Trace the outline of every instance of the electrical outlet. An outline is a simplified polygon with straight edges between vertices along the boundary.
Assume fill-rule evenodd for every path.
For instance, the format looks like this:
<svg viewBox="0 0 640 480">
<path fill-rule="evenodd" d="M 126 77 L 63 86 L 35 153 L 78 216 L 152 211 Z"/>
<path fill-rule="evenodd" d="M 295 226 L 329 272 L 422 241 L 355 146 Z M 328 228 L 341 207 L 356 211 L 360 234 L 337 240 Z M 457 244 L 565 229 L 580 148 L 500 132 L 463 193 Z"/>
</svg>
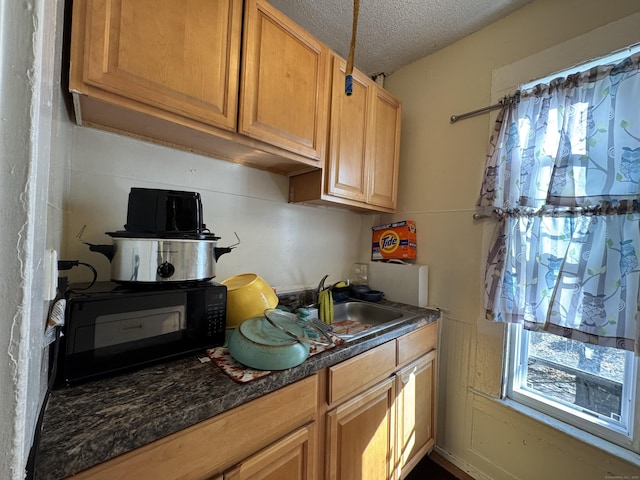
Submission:
<svg viewBox="0 0 640 480">
<path fill-rule="evenodd" d="M 44 301 L 50 301 L 55 299 L 57 293 L 58 271 L 58 252 L 54 249 L 48 249 L 45 253 L 45 263 L 44 267 L 45 272 L 44 291 Z"/>
</svg>

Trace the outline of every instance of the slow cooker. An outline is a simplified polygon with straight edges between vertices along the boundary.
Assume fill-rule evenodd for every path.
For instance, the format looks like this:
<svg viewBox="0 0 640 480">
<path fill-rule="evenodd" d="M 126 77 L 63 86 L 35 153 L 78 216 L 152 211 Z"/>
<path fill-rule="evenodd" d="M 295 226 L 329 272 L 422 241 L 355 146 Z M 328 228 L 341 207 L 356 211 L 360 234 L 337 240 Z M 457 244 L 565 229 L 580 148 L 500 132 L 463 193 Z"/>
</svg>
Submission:
<svg viewBox="0 0 640 480">
<path fill-rule="evenodd" d="M 168 190 L 133 188 L 130 193 L 125 230 L 105 233 L 113 239 L 113 245 L 95 245 L 87 243 L 90 250 L 101 253 L 107 257 L 111 264 L 111 280 L 117 282 L 184 282 L 209 280 L 215 277 L 216 262 L 220 256 L 231 251 L 234 246 L 226 247 L 217 247 L 217 241 L 221 238 L 209 232 L 202 221 L 202 206 L 200 196 L 197 192 L 187 192 Z"/>
</svg>

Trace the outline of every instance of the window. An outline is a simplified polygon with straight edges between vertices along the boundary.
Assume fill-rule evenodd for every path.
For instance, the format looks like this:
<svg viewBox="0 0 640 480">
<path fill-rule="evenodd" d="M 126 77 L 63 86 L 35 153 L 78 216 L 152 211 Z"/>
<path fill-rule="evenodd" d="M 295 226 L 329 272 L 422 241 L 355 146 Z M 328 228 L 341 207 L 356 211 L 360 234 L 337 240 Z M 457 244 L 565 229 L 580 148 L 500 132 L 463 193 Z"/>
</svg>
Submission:
<svg viewBox="0 0 640 480">
<path fill-rule="evenodd" d="M 485 303 L 488 319 L 510 323 L 505 388 L 506 397 L 636 453 L 640 453 L 640 372 L 634 351 L 640 351 L 640 256 L 640 55 L 638 46 L 617 55 L 526 85 L 505 103 L 490 143 L 482 189 L 478 205 L 480 213 L 492 213 L 499 221 L 489 253 L 485 275 Z"/>
<path fill-rule="evenodd" d="M 509 366 L 507 378 L 507 396 L 512 399 L 571 425 L 635 452 L 639 452 L 638 433 L 634 428 L 634 419 L 638 411 L 638 377 L 637 360 L 633 352 L 587 344 L 547 333 L 527 331 L 518 325 L 512 325 L 509 337 Z"/>
</svg>

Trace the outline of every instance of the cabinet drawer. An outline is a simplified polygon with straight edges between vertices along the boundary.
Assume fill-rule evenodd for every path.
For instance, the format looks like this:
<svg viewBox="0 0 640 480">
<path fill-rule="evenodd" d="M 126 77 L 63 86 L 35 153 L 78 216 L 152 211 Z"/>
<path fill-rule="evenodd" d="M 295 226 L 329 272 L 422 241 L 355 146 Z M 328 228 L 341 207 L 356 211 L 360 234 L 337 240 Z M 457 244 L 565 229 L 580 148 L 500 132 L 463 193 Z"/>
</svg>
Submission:
<svg viewBox="0 0 640 480">
<path fill-rule="evenodd" d="M 436 348 L 437 340 L 437 322 L 433 322 L 397 339 L 397 365 L 401 366 Z"/>
<path fill-rule="evenodd" d="M 97 480 L 154 478 L 158 480 L 180 478 L 207 478 L 218 473 L 314 419 L 317 408 L 317 374 L 302 380 L 183 430 L 77 474 L 72 478 Z"/>
<path fill-rule="evenodd" d="M 333 404 L 346 398 L 391 375 L 395 371 L 396 349 L 395 340 L 381 345 L 350 359 L 329 368 L 328 381 L 328 395 L 327 400 L 329 405 Z"/>
</svg>

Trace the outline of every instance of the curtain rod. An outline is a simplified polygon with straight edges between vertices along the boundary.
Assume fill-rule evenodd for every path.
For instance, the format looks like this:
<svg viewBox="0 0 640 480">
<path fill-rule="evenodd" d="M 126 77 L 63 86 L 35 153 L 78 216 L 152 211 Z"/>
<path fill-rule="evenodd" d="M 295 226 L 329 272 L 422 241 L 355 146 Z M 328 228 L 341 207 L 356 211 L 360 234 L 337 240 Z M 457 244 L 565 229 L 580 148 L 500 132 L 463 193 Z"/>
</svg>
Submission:
<svg viewBox="0 0 640 480">
<path fill-rule="evenodd" d="M 452 115 L 450 118 L 450 122 L 452 123 L 480 114 L 500 108 L 506 103 L 514 99 L 519 100 L 520 91 L 518 91 L 512 95 L 506 96 L 497 103 L 492 105 L 475 110 L 465 113 L 457 115 Z"/>
</svg>

